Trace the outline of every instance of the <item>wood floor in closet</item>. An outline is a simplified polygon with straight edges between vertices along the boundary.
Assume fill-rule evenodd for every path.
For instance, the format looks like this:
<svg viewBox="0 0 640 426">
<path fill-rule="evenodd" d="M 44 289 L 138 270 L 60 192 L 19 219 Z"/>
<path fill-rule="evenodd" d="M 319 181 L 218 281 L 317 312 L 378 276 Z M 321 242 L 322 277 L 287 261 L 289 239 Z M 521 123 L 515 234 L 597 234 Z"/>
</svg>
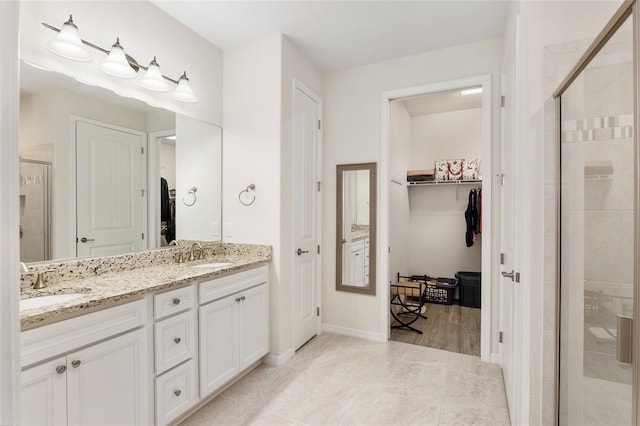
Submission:
<svg viewBox="0 0 640 426">
<path fill-rule="evenodd" d="M 480 357 L 480 335 L 481 309 L 462 306 L 457 304 L 446 305 L 426 303 L 426 315 L 428 319 L 421 318 L 411 325 L 424 333 L 422 334 L 412 331 L 392 328 L 390 340 L 439 349 Z M 396 325 L 395 321 L 390 325 Z"/>
</svg>

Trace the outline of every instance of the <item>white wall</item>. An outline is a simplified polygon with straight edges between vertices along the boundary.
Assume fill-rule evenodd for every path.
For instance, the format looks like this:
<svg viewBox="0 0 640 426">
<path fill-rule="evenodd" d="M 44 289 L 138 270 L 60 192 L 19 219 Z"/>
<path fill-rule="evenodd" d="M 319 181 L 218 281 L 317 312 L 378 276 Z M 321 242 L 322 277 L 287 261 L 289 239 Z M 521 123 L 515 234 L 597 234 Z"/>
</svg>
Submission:
<svg viewBox="0 0 640 426">
<path fill-rule="evenodd" d="M 203 39 L 149 2 L 145 1 L 93 1 L 89 2 L 67 1 L 20 1 L 21 16 L 20 25 L 21 43 L 20 58 L 25 60 L 135 98 L 166 109 L 220 125 L 222 121 L 222 51 Z M 110 77 L 98 69 L 98 64 L 106 56 L 98 51 L 93 52 L 94 61 L 85 63 L 62 59 L 46 50 L 46 42 L 55 38 L 56 33 L 42 26 L 42 21 L 58 28 L 67 20 L 71 12 L 83 38 L 108 50 L 118 36 L 125 51 L 146 67 L 155 55 L 163 73 L 176 80 L 186 69 L 193 89 L 200 100 L 194 104 L 187 104 L 173 100 L 170 92 L 155 93 L 137 86 L 137 78 L 129 80 Z"/>
<path fill-rule="evenodd" d="M 222 129 L 205 122 L 178 114 L 176 114 L 176 148 L 175 152 L 176 194 L 176 239 L 215 241 L 220 239 L 221 190 L 222 186 L 221 161 Z M 188 194 L 192 187 L 198 188 L 195 194 Z"/>
<path fill-rule="evenodd" d="M 448 186 L 425 186 L 408 188 L 410 204 L 409 247 L 409 269 L 403 274 L 426 274 L 432 276 L 454 278 L 457 271 L 481 271 L 482 234 L 478 234 L 473 247 L 467 247 L 465 238 L 466 228 L 464 213 L 467 207 L 469 191 L 479 186 L 465 186 L 460 187 Z M 409 169 L 431 169 L 436 160 L 451 159 L 478 158 L 482 167 L 482 109 L 477 109 L 465 110 L 415 116 L 411 118 L 411 140 Z M 396 231 L 391 223 L 390 233 Z"/>
<path fill-rule="evenodd" d="M 493 96 L 492 127 L 493 162 L 495 169 L 484 173 L 496 173 L 499 168 L 499 84 L 502 47 L 502 39 L 496 39 L 397 59 L 330 73 L 325 77 L 325 104 L 331 107 L 325 110 L 324 157 L 325 178 L 323 240 L 327 246 L 335 245 L 335 179 L 332 172 L 337 164 L 360 162 L 379 162 L 381 153 L 381 94 L 386 91 L 438 82 L 458 79 L 490 73 L 492 77 Z M 380 330 L 380 295 L 368 296 L 335 291 L 333 282 L 330 278 L 334 272 L 335 260 L 334 256 L 324 256 L 323 261 L 323 296 L 325 311 L 323 322 L 356 331 L 366 333 L 375 338 L 386 339 L 386 331 Z M 497 309 L 492 314 L 492 352 L 497 352 Z M 492 208 L 494 229 L 498 229 L 498 207 L 496 202 Z M 380 247 L 377 254 L 378 262 L 387 261 L 386 248 Z M 498 293 L 495 289 L 492 302 L 493 306 L 498 306 Z M 495 259 L 498 252 L 497 240 L 491 250 Z M 497 288 L 497 277 L 491 277 L 493 286 Z M 359 308 L 356 316 L 353 311 L 353 305 Z M 386 277 L 378 277 L 379 283 Z M 384 186 L 388 182 L 378 182 Z M 497 194 L 497 186 L 492 189 Z"/>
<path fill-rule="evenodd" d="M 223 107 L 224 111 L 223 190 L 223 222 L 232 224 L 232 235 L 224 235 L 224 241 L 266 244 L 273 246 L 273 260 L 271 266 L 271 353 L 275 356 L 283 355 L 292 349 L 291 298 L 291 281 L 293 253 L 292 219 L 292 156 L 293 78 L 297 78 L 318 94 L 322 95 L 322 73 L 291 42 L 280 34 L 275 34 L 236 48 L 224 50 L 224 73 Z M 254 205 L 241 206 L 237 194 L 251 183 L 256 185 Z"/>
<path fill-rule="evenodd" d="M 0 88 L 0 146 L 0 191 L 7 202 L 0 203 L 0 221 L 2 239 L 0 237 L 0 424 L 19 424 L 20 391 L 19 336 L 20 327 L 18 302 L 19 298 L 18 279 L 19 246 L 18 177 L 19 91 L 18 54 L 18 36 L 19 4 L 15 2 L 0 2 Z"/>
</svg>

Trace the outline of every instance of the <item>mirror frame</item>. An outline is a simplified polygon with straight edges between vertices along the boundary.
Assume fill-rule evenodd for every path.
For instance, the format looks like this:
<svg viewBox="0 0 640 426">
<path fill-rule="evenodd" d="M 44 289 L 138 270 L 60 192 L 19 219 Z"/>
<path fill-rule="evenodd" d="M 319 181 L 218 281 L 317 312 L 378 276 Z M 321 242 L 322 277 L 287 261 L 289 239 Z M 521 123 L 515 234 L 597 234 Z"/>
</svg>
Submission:
<svg viewBox="0 0 640 426">
<path fill-rule="evenodd" d="M 376 234 L 377 218 L 376 214 L 377 210 L 377 163 L 373 162 L 371 163 L 343 164 L 336 166 L 336 244 L 336 290 L 363 294 L 376 295 L 376 266 L 377 248 Z M 368 286 L 362 287 L 351 285 L 343 282 L 342 272 L 343 246 L 342 241 L 343 237 L 342 233 L 343 225 L 343 173 L 347 171 L 358 171 L 361 170 L 369 170 L 369 281 Z"/>
</svg>

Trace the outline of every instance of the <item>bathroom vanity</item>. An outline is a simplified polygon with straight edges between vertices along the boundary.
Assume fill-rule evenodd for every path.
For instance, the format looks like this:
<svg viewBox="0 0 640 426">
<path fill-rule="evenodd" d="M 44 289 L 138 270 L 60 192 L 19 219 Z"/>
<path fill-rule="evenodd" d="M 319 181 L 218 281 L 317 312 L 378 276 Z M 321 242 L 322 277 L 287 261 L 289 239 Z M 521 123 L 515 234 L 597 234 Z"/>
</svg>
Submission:
<svg viewBox="0 0 640 426">
<path fill-rule="evenodd" d="M 269 351 L 269 276 L 270 248 L 262 246 L 244 246 L 223 244 L 232 255 L 183 263 L 173 261 L 153 264 L 156 260 L 143 259 L 152 252 L 129 255 L 143 258 L 141 267 L 69 279 L 51 278 L 52 283 L 38 295 L 27 288 L 23 291 L 30 300 L 60 294 L 80 294 L 73 299 L 21 311 L 22 420 L 24 425 L 69 424 L 168 424 L 179 419 L 215 395 L 259 362 Z M 72 265 L 59 265 L 58 273 L 71 275 L 94 270 L 76 259 Z M 132 260 L 118 256 L 102 259 L 102 265 L 121 265 Z M 171 255 L 171 250 L 160 250 L 155 254 L 163 256 Z"/>
</svg>

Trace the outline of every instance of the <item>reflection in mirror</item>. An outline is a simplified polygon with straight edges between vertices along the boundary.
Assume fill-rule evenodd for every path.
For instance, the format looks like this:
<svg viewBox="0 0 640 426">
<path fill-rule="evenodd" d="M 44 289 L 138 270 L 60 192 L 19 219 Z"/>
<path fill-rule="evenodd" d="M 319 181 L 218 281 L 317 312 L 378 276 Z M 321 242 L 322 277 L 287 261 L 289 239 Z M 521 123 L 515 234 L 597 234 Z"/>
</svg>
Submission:
<svg viewBox="0 0 640 426">
<path fill-rule="evenodd" d="M 220 240 L 219 225 L 221 218 L 221 129 L 216 126 L 150 106 L 144 102 L 120 96 L 103 88 L 83 84 L 70 77 L 36 68 L 21 62 L 20 141 L 19 145 L 20 167 L 21 260 L 27 262 L 87 256 L 104 256 L 160 247 L 175 239 Z M 198 202 L 180 217 L 181 196 L 187 199 L 191 187 L 198 187 Z"/>
<path fill-rule="evenodd" d="M 336 290 L 356 292 L 375 295 L 376 223 L 376 163 L 337 165 L 337 204 L 336 286 Z"/>
</svg>

